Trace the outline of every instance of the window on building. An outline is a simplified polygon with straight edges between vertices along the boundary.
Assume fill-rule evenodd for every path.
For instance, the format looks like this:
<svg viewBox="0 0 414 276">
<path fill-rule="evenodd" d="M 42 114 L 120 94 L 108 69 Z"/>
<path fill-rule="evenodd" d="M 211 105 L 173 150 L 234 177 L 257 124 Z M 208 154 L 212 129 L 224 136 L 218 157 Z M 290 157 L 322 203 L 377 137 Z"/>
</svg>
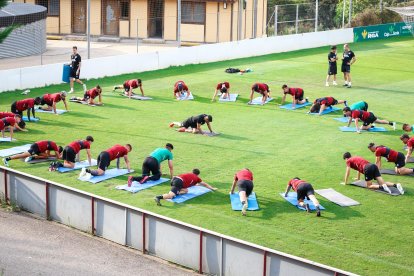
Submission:
<svg viewBox="0 0 414 276">
<path fill-rule="evenodd" d="M 59 16 L 60 12 L 60 0 L 36 0 L 36 4 L 39 5 L 43 6 L 47 8 L 47 12 L 48 16 Z"/>
<path fill-rule="evenodd" d="M 125 0 L 127 1 L 120 1 L 121 13 L 121 19 L 129 19 L 130 15 L 130 4 L 129 0 Z"/>
<path fill-rule="evenodd" d="M 185 24 L 203 24 L 205 23 L 206 11 L 206 6 L 205 2 L 197 2 L 183 1 L 182 3 L 181 22 Z"/>
</svg>

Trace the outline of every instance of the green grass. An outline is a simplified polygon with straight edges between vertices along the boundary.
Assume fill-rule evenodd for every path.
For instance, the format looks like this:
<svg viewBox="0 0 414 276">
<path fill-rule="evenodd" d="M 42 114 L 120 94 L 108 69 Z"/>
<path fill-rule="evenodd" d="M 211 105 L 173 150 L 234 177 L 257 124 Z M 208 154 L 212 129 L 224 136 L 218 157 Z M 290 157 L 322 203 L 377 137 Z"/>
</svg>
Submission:
<svg viewBox="0 0 414 276">
<path fill-rule="evenodd" d="M 62 174 L 48 172 L 45 164 L 27 165 L 19 161 L 12 162 L 11 167 L 38 176 L 225 234 L 285 252 L 364 275 L 412 275 L 414 271 L 413 253 L 414 217 L 414 179 L 406 176 L 383 176 L 386 180 L 402 183 L 406 190 L 405 196 L 393 197 L 354 187 L 340 185 L 346 168 L 341 154 L 347 151 L 374 161 L 374 156 L 366 147 L 371 140 L 401 151 L 401 122 L 412 123 L 414 74 L 413 64 L 414 39 L 397 39 L 351 45 L 358 59 L 352 70 L 354 88 L 350 89 L 339 87 L 323 87 L 327 69 L 326 58 L 328 47 L 231 61 L 171 68 L 162 70 L 87 81 L 89 87 L 99 83 L 104 89 L 104 107 L 90 107 L 70 103 L 70 112 L 62 116 L 39 114 L 41 122 L 28 124 L 29 133 L 17 133 L 18 145 L 44 139 L 51 139 L 62 145 L 91 134 L 95 139 L 92 149 L 93 157 L 116 143 L 130 143 L 134 146 L 130 156 L 133 168 L 140 173 L 142 160 L 155 148 L 169 142 L 174 144 L 174 165 L 176 174 L 187 172 L 197 166 L 201 171 L 201 178 L 220 190 L 178 205 L 164 202 L 162 207 L 155 206 L 152 196 L 169 191 L 169 184 L 157 186 L 136 194 L 115 190 L 115 186 L 126 183 L 127 175 L 95 185 L 77 181 L 77 172 Z M 281 84 L 303 87 L 310 99 L 329 95 L 352 102 L 363 100 L 368 102 L 371 110 L 380 118 L 398 121 L 400 130 L 394 132 L 357 134 L 340 132 L 338 128 L 341 124 L 331 118 L 340 115 L 306 116 L 305 110 L 287 111 L 278 108 L 274 101 L 262 107 L 247 105 L 249 88 L 256 81 L 267 82 L 280 103 Z M 299 211 L 277 195 L 284 190 L 289 179 L 296 176 L 307 180 L 317 188 L 332 188 L 360 202 L 360 206 L 342 208 L 318 196 L 326 210 L 320 218 Z M 261 210 L 256 212 L 249 212 L 247 218 L 231 210 L 228 194 L 234 173 L 245 166 L 254 171 L 255 187 Z M 221 136 L 209 137 L 179 133 L 167 128 L 170 121 L 178 121 L 200 113 L 213 114 L 213 130 L 221 132 Z M 113 85 L 137 76 L 143 79 L 145 92 L 153 101 L 130 101 L 110 91 Z M 216 82 L 230 80 L 232 91 L 242 94 L 236 103 L 210 103 Z M 178 102 L 172 99 L 172 84 L 179 79 L 185 80 L 196 97 L 196 101 Z M 25 97 L 13 92 L 0 94 L 0 110 L 9 110 L 11 101 Z M 30 96 L 67 89 L 67 85 L 33 89 Z M 224 68 L 230 67 L 251 68 L 255 71 L 244 75 L 224 73 Z M 0 149 L 11 146 L 2 142 Z M 163 163 L 163 170 L 167 173 L 167 166 Z M 76 95 L 81 95 L 79 85 Z M 393 167 L 385 162 L 384 167 Z"/>
</svg>

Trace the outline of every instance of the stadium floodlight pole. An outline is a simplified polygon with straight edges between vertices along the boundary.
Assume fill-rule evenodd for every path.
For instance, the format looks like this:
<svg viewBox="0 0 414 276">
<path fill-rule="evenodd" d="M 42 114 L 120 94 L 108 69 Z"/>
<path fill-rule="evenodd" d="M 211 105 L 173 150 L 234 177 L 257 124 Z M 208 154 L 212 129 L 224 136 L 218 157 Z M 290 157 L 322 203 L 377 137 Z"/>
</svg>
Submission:
<svg viewBox="0 0 414 276">
<path fill-rule="evenodd" d="M 181 0 L 177 0 L 177 37 L 178 47 L 181 47 Z"/>
<path fill-rule="evenodd" d="M 316 0 L 315 7 L 315 32 L 319 31 L 318 30 L 318 14 L 319 10 L 318 8 L 319 4 L 318 0 Z"/>
<path fill-rule="evenodd" d="M 351 26 L 352 14 L 353 5 L 351 4 L 353 4 L 352 0 L 349 0 L 349 16 L 348 23 L 349 27 Z"/>
<path fill-rule="evenodd" d="M 91 0 L 88 0 L 87 3 L 87 54 L 89 60 L 90 58 L 90 27 L 91 5 Z"/>
<path fill-rule="evenodd" d="M 278 5 L 275 5 L 274 18 L 274 32 L 275 36 L 277 36 L 278 28 Z"/>
<path fill-rule="evenodd" d="M 346 27 L 345 26 L 345 14 L 346 2 L 347 1 L 343 0 L 343 7 L 342 22 L 342 28 Z"/>
</svg>

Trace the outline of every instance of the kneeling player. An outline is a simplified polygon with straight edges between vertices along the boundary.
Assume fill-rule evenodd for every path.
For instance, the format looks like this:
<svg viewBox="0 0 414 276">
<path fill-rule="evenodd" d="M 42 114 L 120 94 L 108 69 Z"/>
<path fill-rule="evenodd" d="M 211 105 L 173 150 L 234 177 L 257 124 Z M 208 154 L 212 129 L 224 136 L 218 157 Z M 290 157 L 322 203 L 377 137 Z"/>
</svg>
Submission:
<svg viewBox="0 0 414 276">
<path fill-rule="evenodd" d="M 131 98 L 132 95 L 134 95 L 133 90 L 134 89 L 139 87 L 142 95 L 144 98 L 144 93 L 141 79 L 133 79 L 125 81 L 123 85 L 117 85 L 113 87 L 113 91 L 117 90 L 118 89 L 124 89 L 124 94 L 130 98 Z"/>
<path fill-rule="evenodd" d="M 9 127 L 10 135 L 10 139 L 12 142 L 13 137 L 13 133 L 15 128 L 22 131 L 27 131 L 27 129 L 22 129 L 19 125 L 19 124 L 22 120 L 20 115 L 16 115 L 13 117 L 8 117 L 1 119 L 0 120 L 0 130 L 2 133 L 2 137 L 5 138 L 4 132 L 7 127 Z"/>
<path fill-rule="evenodd" d="M 251 104 L 253 100 L 253 96 L 254 92 L 256 92 L 262 95 L 262 104 L 263 106 L 266 102 L 269 97 L 270 99 L 270 90 L 268 85 L 264 83 L 256 83 L 252 85 L 251 90 L 250 96 L 250 100 L 247 104 Z"/>
<path fill-rule="evenodd" d="M 189 99 L 187 98 L 189 97 L 191 92 L 190 92 L 188 87 L 185 83 L 184 81 L 177 81 L 174 85 L 173 91 L 174 99 L 175 97 L 178 101 L 180 99 L 182 95 L 186 93 L 186 95 L 185 99 Z"/>
<path fill-rule="evenodd" d="M 57 159 L 59 159 L 61 155 L 60 154 L 63 150 L 64 149 L 60 146 L 58 147 L 56 143 L 52 141 L 45 140 L 41 141 L 38 141 L 31 145 L 29 150 L 28 151 L 23 153 L 10 156 L 3 159 L 3 163 L 7 166 L 9 166 L 9 161 L 12 160 L 18 159 L 25 158 L 25 162 L 28 162 L 35 159 L 46 159 L 54 156 Z M 54 151 L 54 155 L 51 154 L 51 151 Z"/>
<path fill-rule="evenodd" d="M 413 152 L 414 144 L 414 136 L 411 137 L 411 138 L 407 135 L 409 134 L 405 134 L 401 135 L 400 139 L 403 143 L 407 145 L 407 153 L 405 157 L 405 162 L 408 163 L 408 161 L 410 158 Z"/>
<path fill-rule="evenodd" d="M 211 115 L 204 114 L 200 114 L 200 115 L 191 117 L 182 122 L 173 122 L 168 126 L 172 127 L 177 126 L 175 127 L 180 127 L 179 132 L 190 132 L 194 134 L 202 134 L 203 132 L 201 128 L 202 125 L 207 124 L 207 126 L 211 133 L 213 133 L 211 126 L 212 119 Z"/>
<path fill-rule="evenodd" d="M 347 126 L 349 127 L 353 119 L 355 120 L 355 124 L 357 133 L 360 133 L 360 130 L 368 130 L 372 127 L 371 124 L 376 123 L 383 124 L 387 124 L 393 127 L 394 131 L 396 128 L 396 123 L 385 120 L 380 120 L 371 112 L 364 111 L 358 110 L 351 110 L 350 107 L 346 107 L 343 109 L 343 113 L 345 117 L 349 117 L 348 125 Z M 360 129 L 358 123 L 360 119 L 363 123 L 363 125 Z"/>
<path fill-rule="evenodd" d="M 215 98 L 219 91 L 220 91 L 221 95 L 218 97 L 225 99 L 230 99 L 230 86 L 229 82 L 221 82 L 223 83 L 218 83 L 216 87 L 215 92 L 213 96 L 212 101 L 215 101 Z"/>
<path fill-rule="evenodd" d="M 403 175 L 410 174 L 414 172 L 414 169 L 410 169 L 405 167 L 406 163 L 404 154 L 400 152 L 398 152 L 382 145 L 378 146 L 373 143 L 368 144 L 368 148 L 371 152 L 375 153 L 376 159 L 376 164 L 380 169 L 381 167 L 381 157 L 385 157 L 386 158 L 388 162 L 394 162 L 395 164 L 395 173 Z"/>
<path fill-rule="evenodd" d="M 65 108 L 68 112 L 68 108 L 66 100 L 67 93 L 66 91 L 62 91 L 59 93 L 49 94 L 45 94 L 41 97 L 41 101 L 40 105 L 47 105 L 47 107 L 45 108 L 40 107 L 40 109 L 47 111 L 53 111 L 56 115 L 56 103 L 60 102 L 62 100 L 65 106 Z"/>
<path fill-rule="evenodd" d="M 298 206 L 305 208 L 308 213 L 312 212 L 311 211 L 309 205 L 304 203 L 304 201 L 305 197 L 309 198 L 313 203 L 314 204 L 317 211 L 318 218 L 321 214 L 319 205 L 319 201 L 316 199 L 314 189 L 312 185 L 304 180 L 299 179 L 301 178 L 295 177 L 288 182 L 285 193 L 286 198 L 291 188 L 297 193 L 297 196 Z"/>
<path fill-rule="evenodd" d="M 360 180 L 361 173 L 363 174 L 367 185 L 367 188 L 377 190 L 383 190 L 391 194 L 391 190 L 387 187 L 395 187 L 399 190 L 401 194 L 404 194 L 404 191 L 400 183 L 395 184 L 390 182 L 385 182 L 381 176 L 378 166 L 375 164 L 373 164 L 361 157 L 357 156 L 351 157 L 351 153 L 346 152 L 343 154 L 343 158 L 346 162 L 346 166 L 345 179 L 342 184 L 348 184 L 349 175 L 351 169 L 358 171 L 357 178 L 356 176 L 355 180 Z M 376 180 L 378 184 L 373 184 L 372 180 Z"/>
<path fill-rule="evenodd" d="M 285 101 L 287 94 L 290 94 L 292 97 L 292 108 L 295 108 L 295 105 L 298 104 L 303 104 L 306 102 L 308 102 L 308 98 L 305 98 L 304 100 L 304 90 L 301 88 L 290 88 L 285 83 L 282 87 L 283 91 L 283 95 L 281 103 L 282 106 L 285 102 Z"/>
<path fill-rule="evenodd" d="M 244 217 L 248 208 L 248 202 L 247 198 L 249 197 L 252 192 L 254 187 L 253 182 L 253 175 L 251 171 L 247 168 L 246 168 L 239 171 L 235 174 L 233 182 L 231 187 L 230 194 L 233 194 L 236 185 L 236 183 L 238 188 L 240 200 L 242 204 L 242 210 L 241 212 Z"/>
<path fill-rule="evenodd" d="M 35 117 L 35 110 L 34 105 L 38 105 L 42 102 L 40 97 L 35 97 L 37 98 L 30 98 L 18 101 L 15 101 L 11 106 L 11 112 L 15 114 L 17 114 L 23 117 L 23 111 L 27 110 L 27 116 L 29 121 L 31 121 L 30 114 L 30 110 L 32 113 L 34 119 Z"/>
<path fill-rule="evenodd" d="M 92 165 L 91 160 L 91 154 L 90 150 L 91 144 L 94 140 L 92 136 L 87 136 L 85 140 L 77 140 L 72 142 L 67 146 L 64 149 L 62 154 L 64 162 L 65 163 L 61 164 L 57 161 L 54 165 L 58 167 L 74 168 L 75 166 L 76 160 L 80 160 L 80 152 L 82 149 L 86 149 L 89 165 Z"/>
<path fill-rule="evenodd" d="M 322 115 L 323 112 L 327 107 L 332 108 L 332 106 L 339 104 L 345 104 L 343 105 L 347 106 L 347 104 L 346 100 L 336 100 L 335 98 L 331 97 L 327 96 L 329 97 L 320 98 L 316 99 L 312 105 L 310 109 L 310 113 L 319 113 L 319 115 Z"/>
<path fill-rule="evenodd" d="M 179 195 L 188 193 L 188 188 L 197 185 L 203 186 L 213 191 L 217 189 L 202 181 L 199 177 L 200 172 L 199 169 L 193 169 L 192 173 L 188 173 L 179 175 L 172 178 L 171 183 L 171 189 L 168 194 L 158 195 L 154 199 L 158 206 L 161 206 L 160 199 L 171 199 Z"/>
<path fill-rule="evenodd" d="M 92 170 L 88 168 L 82 168 L 79 177 L 89 176 L 88 177 L 104 175 L 106 170 L 109 166 L 111 161 L 117 159 L 117 169 L 121 168 L 120 167 L 120 158 L 123 156 L 129 173 L 130 171 L 130 164 L 128 158 L 128 153 L 132 151 L 132 147 L 129 143 L 124 146 L 118 144 L 104 151 L 101 152 L 97 159 L 98 166 L 98 170 Z"/>
<path fill-rule="evenodd" d="M 97 86 L 85 92 L 85 93 L 83 97 L 84 98 L 76 97 L 71 98 L 71 100 L 83 101 L 88 103 L 90 105 L 102 105 L 102 90 L 100 86 L 98 84 Z M 99 100 L 98 103 L 94 102 L 94 100 L 97 96 Z"/>
</svg>

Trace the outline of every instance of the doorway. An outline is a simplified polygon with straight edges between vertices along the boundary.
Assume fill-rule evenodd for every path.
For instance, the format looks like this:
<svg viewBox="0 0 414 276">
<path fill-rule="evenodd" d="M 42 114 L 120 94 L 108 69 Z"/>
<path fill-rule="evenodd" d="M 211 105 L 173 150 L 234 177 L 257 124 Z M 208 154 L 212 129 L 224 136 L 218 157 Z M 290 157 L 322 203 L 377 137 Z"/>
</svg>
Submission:
<svg viewBox="0 0 414 276">
<path fill-rule="evenodd" d="M 164 8 L 164 0 L 149 0 L 148 3 L 148 36 L 151 38 L 163 38 L 163 34 Z"/>
<path fill-rule="evenodd" d="M 81 34 L 85 34 L 86 32 L 86 22 L 87 18 L 86 5 L 86 0 L 72 0 L 72 33 Z"/>
</svg>

